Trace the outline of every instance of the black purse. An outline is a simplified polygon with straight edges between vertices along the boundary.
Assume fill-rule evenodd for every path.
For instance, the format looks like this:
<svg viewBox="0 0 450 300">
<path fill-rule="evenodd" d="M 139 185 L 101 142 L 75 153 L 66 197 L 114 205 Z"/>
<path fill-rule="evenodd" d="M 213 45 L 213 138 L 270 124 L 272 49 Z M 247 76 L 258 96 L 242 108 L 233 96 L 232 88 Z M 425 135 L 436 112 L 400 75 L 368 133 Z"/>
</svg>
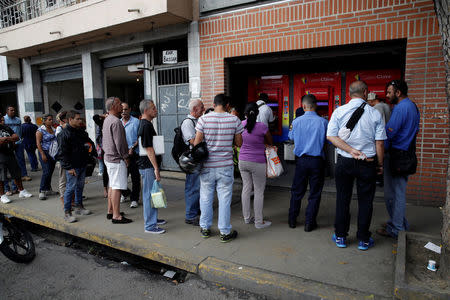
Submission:
<svg viewBox="0 0 450 300">
<path fill-rule="evenodd" d="M 411 175 L 416 173 L 417 166 L 416 145 L 416 138 L 415 136 L 409 147 L 407 151 L 403 150 L 394 148 L 391 147 L 389 151 L 390 157 L 390 168 L 392 175 L 403 176 Z"/>
</svg>

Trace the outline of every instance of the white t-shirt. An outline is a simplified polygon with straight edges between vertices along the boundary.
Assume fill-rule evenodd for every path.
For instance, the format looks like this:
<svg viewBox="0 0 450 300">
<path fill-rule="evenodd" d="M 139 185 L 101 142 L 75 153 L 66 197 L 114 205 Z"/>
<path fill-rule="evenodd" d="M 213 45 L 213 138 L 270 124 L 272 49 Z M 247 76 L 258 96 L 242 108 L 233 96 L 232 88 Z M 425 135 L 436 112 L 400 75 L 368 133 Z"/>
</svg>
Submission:
<svg viewBox="0 0 450 300">
<path fill-rule="evenodd" d="M 259 107 L 259 111 L 256 122 L 261 122 L 265 124 L 267 126 L 269 126 L 269 122 L 273 122 L 275 118 L 272 110 L 268 105 L 266 105 L 264 101 L 260 100 L 259 99 L 256 103 Z"/>
</svg>

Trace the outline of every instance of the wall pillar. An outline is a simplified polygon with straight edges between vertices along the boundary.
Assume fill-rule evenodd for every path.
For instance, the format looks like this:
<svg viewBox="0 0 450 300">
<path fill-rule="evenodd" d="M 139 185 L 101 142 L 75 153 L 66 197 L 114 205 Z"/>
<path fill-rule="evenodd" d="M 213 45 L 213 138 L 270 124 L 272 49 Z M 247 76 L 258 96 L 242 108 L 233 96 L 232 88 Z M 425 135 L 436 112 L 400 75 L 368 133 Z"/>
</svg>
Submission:
<svg viewBox="0 0 450 300">
<path fill-rule="evenodd" d="M 95 124 L 92 117 L 96 114 L 102 114 L 104 111 L 104 104 L 103 73 L 100 60 L 93 54 L 89 52 L 82 53 L 82 61 L 83 83 L 85 106 L 85 112 L 87 131 L 91 139 L 95 142 Z"/>
<path fill-rule="evenodd" d="M 200 98 L 201 94 L 200 54 L 199 29 L 199 25 L 197 21 L 191 22 L 188 34 L 188 51 L 189 73 L 189 87 L 191 95 L 191 99 Z"/>
<path fill-rule="evenodd" d="M 24 81 L 17 83 L 18 113 L 23 121 L 23 116 L 29 115 L 34 123 L 36 119 L 43 116 L 44 111 L 43 107 L 42 90 L 41 79 L 39 70 L 37 66 L 32 66 L 29 57 L 21 60 L 23 79 Z"/>
</svg>

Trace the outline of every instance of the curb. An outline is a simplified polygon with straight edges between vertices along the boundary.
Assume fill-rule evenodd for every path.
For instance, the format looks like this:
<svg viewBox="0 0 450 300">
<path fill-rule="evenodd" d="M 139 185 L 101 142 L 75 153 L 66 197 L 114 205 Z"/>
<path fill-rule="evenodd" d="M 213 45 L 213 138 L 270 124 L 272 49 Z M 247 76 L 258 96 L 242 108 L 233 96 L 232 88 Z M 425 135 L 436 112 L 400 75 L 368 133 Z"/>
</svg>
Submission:
<svg viewBox="0 0 450 300">
<path fill-rule="evenodd" d="M 199 265 L 198 275 L 204 280 L 218 283 L 276 299 L 389 299 L 379 295 L 369 294 L 358 291 L 327 284 L 290 275 L 282 274 L 253 267 L 237 264 L 212 257 L 209 257 Z"/>
</svg>

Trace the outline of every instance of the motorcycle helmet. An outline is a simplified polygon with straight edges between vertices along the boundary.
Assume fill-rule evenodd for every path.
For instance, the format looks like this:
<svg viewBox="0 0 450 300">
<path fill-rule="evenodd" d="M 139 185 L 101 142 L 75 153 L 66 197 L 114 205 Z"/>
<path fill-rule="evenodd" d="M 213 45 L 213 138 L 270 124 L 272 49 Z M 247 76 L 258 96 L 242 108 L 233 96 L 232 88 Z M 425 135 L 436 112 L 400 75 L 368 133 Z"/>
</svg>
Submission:
<svg viewBox="0 0 450 300">
<path fill-rule="evenodd" d="M 186 151 L 180 156 L 179 161 L 179 165 L 183 172 L 190 174 L 197 173 L 201 170 L 202 164 L 203 163 L 195 161 L 192 155 L 191 151 Z"/>
<path fill-rule="evenodd" d="M 203 162 L 207 160 L 209 152 L 208 151 L 206 142 L 202 142 L 193 147 L 191 151 L 194 161 L 202 163 Z"/>
</svg>

